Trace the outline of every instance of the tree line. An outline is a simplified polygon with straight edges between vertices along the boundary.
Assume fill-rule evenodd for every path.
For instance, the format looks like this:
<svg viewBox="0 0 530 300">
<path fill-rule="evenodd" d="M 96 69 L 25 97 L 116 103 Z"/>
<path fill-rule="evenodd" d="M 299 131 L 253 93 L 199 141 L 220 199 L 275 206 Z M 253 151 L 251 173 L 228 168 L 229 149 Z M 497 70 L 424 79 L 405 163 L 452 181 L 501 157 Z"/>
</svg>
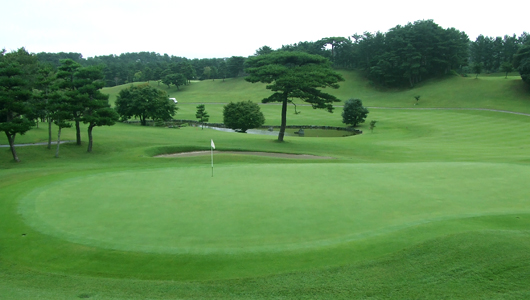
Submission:
<svg viewBox="0 0 530 300">
<path fill-rule="evenodd" d="M 124 53 L 119 55 L 110 55 L 90 57 L 85 59 L 80 53 L 48 53 L 42 52 L 36 54 L 39 61 L 48 63 L 58 68 L 61 59 L 69 58 L 84 66 L 95 66 L 99 65 L 103 66 L 103 71 L 105 79 L 105 86 L 115 86 L 134 82 L 157 81 L 162 84 L 179 86 L 188 84 L 192 80 L 210 80 L 232 78 L 242 75 L 245 58 L 240 56 L 233 56 L 229 58 L 217 58 L 191 59 L 165 54 L 162 55 L 154 52 Z"/>
<path fill-rule="evenodd" d="M 471 42 L 466 33 L 453 28 L 442 28 L 432 20 L 420 20 L 403 26 L 399 25 L 386 32 L 355 34 L 348 37 L 328 37 L 315 41 L 305 41 L 283 46 L 275 50 L 267 46 L 260 47 L 253 56 L 265 54 L 275 51 L 302 52 L 322 56 L 330 60 L 334 68 L 353 69 L 361 70 L 364 76 L 377 85 L 390 87 L 403 86 L 412 87 L 423 80 L 455 71 L 461 74 L 471 73 L 480 65 L 480 71 L 491 72 L 518 70 L 523 78 L 528 76 L 526 71 L 529 67 L 524 59 L 515 60 L 515 56 L 521 49 L 530 44 L 530 34 L 524 32 L 519 36 L 490 37 L 481 35 Z M 192 80 L 210 80 L 238 77 L 244 75 L 244 62 L 249 58 L 238 56 L 219 58 L 189 59 L 171 55 L 152 52 L 126 53 L 115 55 L 97 56 L 84 59 L 80 53 L 37 53 L 38 61 L 50 63 L 57 68 L 61 59 L 71 59 L 84 66 L 103 66 L 105 87 L 140 81 L 157 81 L 161 84 L 180 86 L 188 84 Z"/>
</svg>

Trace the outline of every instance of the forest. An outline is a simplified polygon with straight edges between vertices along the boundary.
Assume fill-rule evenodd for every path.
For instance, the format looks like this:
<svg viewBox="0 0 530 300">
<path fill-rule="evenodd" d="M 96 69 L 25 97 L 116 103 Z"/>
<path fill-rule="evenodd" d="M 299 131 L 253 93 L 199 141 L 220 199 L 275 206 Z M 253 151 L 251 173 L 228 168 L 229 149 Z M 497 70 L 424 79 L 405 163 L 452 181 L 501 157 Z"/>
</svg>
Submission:
<svg viewBox="0 0 530 300">
<path fill-rule="evenodd" d="M 328 37 L 315 41 L 303 41 L 283 46 L 277 50 L 267 46 L 257 49 L 255 55 L 265 54 L 274 51 L 299 51 L 323 56 L 329 59 L 336 69 L 359 69 L 374 85 L 388 87 L 411 87 L 424 80 L 452 72 L 466 76 L 470 74 L 519 71 L 524 81 L 529 83 L 530 65 L 530 34 L 524 31 L 518 38 L 515 34 L 502 37 L 478 36 L 475 41 L 471 41 L 466 33 L 453 28 L 444 29 L 432 20 L 420 20 L 403 26 L 399 25 L 392 28 L 387 32 L 355 34 L 347 37 Z M 148 52 L 114 54 L 84 58 L 81 53 L 37 53 L 38 60 L 58 67 L 61 59 L 69 58 L 84 66 L 103 65 L 106 86 L 114 86 L 132 82 L 145 81 L 157 81 L 161 84 L 180 86 L 192 80 L 211 80 L 237 77 L 243 75 L 246 57 L 236 56 L 221 58 L 189 59 L 184 57 Z"/>
</svg>

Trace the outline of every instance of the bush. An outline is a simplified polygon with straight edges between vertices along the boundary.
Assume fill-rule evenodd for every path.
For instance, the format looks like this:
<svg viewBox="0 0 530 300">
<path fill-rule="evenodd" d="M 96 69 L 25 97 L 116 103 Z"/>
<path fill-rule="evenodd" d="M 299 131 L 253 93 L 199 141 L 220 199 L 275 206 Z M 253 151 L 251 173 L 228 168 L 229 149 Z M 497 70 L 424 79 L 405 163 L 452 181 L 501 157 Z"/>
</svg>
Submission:
<svg viewBox="0 0 530 300">
<path fill-rule="evenodd" d="M 259 105 L 250 101 L 244 101 L 235 103 L 231 102 L 223 107 L 223 122 L 227 128 L 242 132 L 246 132 L 246 130 L 259 127 L 264 124 L 265 118 L 263 114 L 260 110 Z"/>
</svg>

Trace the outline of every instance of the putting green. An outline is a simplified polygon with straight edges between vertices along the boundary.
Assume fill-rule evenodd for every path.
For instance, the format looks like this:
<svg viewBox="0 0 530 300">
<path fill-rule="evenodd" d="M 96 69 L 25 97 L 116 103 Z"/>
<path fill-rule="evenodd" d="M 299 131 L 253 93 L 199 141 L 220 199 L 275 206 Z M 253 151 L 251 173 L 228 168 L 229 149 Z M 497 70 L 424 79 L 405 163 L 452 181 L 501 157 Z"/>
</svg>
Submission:
<svg viewBox="0 0 530 300">
<path fill-rule="evenodd" d="M 227 253 L 253 251 L 276 251 L 317 247 L 349 241 L 425 222 L 477 215 L 530 211 L 530 202 L 525 188 L 530 178 L 530 167 L 507 164 L 467 163 L 331 164 L 312 164 L 297 164 L 233 165 L 216 167 L 213 179 L 209 167 L 146 169 L 78 176 L 36 188 L 23 197 L 20 203 L 20 212 L 31 226 L 44 233 L 73 242 L 118 250 L 166 253 Z"/>
</svg>

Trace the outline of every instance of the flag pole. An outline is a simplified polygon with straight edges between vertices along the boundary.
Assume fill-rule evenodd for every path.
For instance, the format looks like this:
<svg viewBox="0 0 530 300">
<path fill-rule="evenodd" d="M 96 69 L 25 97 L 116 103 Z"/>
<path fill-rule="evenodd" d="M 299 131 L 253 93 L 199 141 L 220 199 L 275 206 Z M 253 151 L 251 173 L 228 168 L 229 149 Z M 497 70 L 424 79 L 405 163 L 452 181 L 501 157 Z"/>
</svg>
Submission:
<svg viewBox="0 0 530 300">
<path fill-rule="evenodd" d="M 213 178 L 213 173 L 214 169 L 212 168 L 214 168 L 213 161 L 213 149 L 215 149 L 215 145 L 213 141 L 213 138 L 211 141 L 211 161 L 212 175 L 211 175 Z"/>
</svg>

